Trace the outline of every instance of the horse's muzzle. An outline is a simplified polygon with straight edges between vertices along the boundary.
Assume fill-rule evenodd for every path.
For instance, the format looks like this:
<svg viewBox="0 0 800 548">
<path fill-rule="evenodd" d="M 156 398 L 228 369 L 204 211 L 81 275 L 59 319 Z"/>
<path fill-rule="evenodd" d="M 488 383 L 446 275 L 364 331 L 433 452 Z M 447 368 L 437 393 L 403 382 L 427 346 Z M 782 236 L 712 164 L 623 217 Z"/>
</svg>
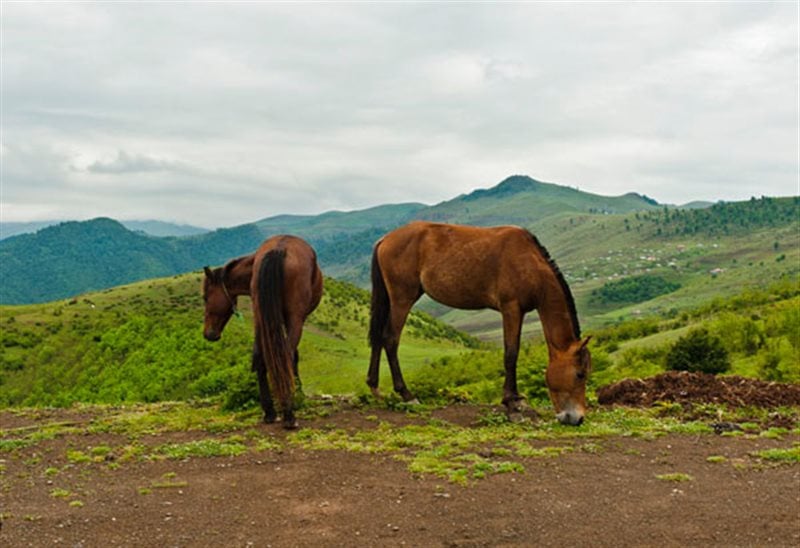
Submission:
<svg viewBox="0 0 800 548">
<path fill-rule="evenodd" d="M 564 425 L 576 426 L 580 426 L 584 421 L 584 417 L 583 413 L 579 413 L 575 411 L 571 410 L 569 411 L 564 411 L 557 414 L 556 417 L 559 422 Z"/>
<path fill-rule="evenodd" d="M 221 336 L 222 335 L 218 332 L 214 330 L 210 330 L 208 331 L 204 331 L 203 335 L 205 339 L 211 342 L 214 342 L 220 340 Z"/>
</svg>

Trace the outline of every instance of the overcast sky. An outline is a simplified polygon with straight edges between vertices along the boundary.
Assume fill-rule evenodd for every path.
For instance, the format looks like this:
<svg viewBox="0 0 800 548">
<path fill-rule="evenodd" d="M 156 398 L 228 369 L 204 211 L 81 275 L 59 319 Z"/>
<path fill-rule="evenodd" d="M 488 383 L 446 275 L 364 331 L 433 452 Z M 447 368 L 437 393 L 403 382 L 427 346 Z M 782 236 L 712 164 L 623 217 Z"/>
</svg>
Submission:
<svg viewBox="0 0 800 548">
<path fill-rule="evenodd" d="M 797 2 L 569 3 L 485 4 L 451 3 L 109 3 L 16 3 L 2 2 L 2 221 L 23 221 L 108 216 L 123 220 L 158 219 L 212 227 L 237 225 L 280 213 L 317 213 L 333 209 L 352 210 L 380 204 L 415 201 L 432 204 L 522 174 L 608 196 L 636 191 L 666 203 L 799 194 L 799 34 Z"/>
</svg>

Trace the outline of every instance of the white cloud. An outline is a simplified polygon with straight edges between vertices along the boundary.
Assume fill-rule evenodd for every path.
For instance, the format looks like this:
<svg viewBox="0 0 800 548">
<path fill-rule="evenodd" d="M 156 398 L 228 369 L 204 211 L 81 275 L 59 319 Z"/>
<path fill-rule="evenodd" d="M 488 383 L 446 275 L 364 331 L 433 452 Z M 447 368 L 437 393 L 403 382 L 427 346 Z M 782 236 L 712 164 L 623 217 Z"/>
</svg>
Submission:
<svg viewBox="0 0 800 548">
<path fill-rule="evenodd" d="M 797 12 L 791 4 L 372 4 L 67 3 L 3 5 L 3 220 L 32 220 L 59 213 L 58 218 L 85 218 L 92 215 L 156 217 L 208 225 L 230 225 L 281 213 L 311 213 L 401 201 L 436 202 L 520 173 L 606 195 L 637 191 L 667 202 L 797 194 L 798 70 Z"/>
</svg>

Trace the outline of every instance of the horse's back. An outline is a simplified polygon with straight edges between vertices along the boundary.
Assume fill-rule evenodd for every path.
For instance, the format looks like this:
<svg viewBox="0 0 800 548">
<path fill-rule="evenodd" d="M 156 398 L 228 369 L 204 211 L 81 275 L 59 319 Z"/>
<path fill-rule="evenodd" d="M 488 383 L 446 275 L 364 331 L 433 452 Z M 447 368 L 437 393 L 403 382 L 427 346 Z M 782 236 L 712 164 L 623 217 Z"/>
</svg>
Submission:
<svg viewBox="0 0 800 548">
<path fill-rule="evenodd" d="M 410 287 L 416 279 L 421 290 L 443 304 L 459 308 L 499 308 L 505 300 L 516 297 L 515 281 L 521 281 L 522 270 L 529 269 L 533 252 L 532 237 L 526 230 L 514 226 L 478 227 L 417 221 L 404 226 L 386 235 L 381 241 L 377 250 L 382 267 L 395 284 L 406 284 Z"/>
</svg>

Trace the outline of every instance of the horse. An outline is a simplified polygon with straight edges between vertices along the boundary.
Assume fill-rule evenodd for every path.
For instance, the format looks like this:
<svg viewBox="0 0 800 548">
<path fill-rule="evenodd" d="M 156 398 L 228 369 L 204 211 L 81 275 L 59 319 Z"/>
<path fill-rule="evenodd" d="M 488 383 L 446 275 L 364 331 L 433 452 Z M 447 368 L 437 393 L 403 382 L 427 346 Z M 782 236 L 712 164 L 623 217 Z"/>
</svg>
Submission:
<svg viewBox="0 0 800 548">
<path fill-rule="evenodd" d="M 416 400 L 404 382 L 398 359 L 398 349 L 401 333 L 412 306 L 424 294 L 445 305 L 460 309 L 493 309 L 501 312 L 503 325 L 505 378 L 502 401 L 509 417 L 518 418 L 524 407 L 524 398 L 517 391 L 516 368 L 524 315 L 534 309 L 538 310 L 549 352 L 546 381 L 557 419 L 561 424 L 581 425 L 586 411 L 585 386 L 591 367 L 591 356 L 587 346 L 591 337 L 582 340 L 574 300 L 564 277 L 547 251 L 529 231 L 516 226 L 478 227 L 415 221 L 388 233 L 375 244 L 372 257 L 372 294 L 369 338 L 371 353 L 367 382 L 375 397 L 380 398 L 378 386 L 381 351 L 386 351 L 395 391 L 406 401 Z"/>
<path fill-rule="evenodd" d="M 283 426 L 288 429 L 296 428 L 298 424 L 293 412 L 293 398 L 298 371 L 299 354 L 297 350 L 306 318 L 317 308 L 323 294 L 323 278 L 313 247 L 296 236 L 280 235 L 269 238 L 252 254 L 237 258 L 216 269 L 204 268 L 203 298 L 205 303 L 204 336 L 209 341 L 219 340 L 226 324 L 237 311 L 237 297 L 248 294 L 252 300 L 255 334 L 255 340 L 252 355 L 252 369 L 256 372 L 264 423 L 274 423 L 277 417 L 271 395 L 267 372 L 271 378 L 273 389 L 283 411 Z"/>
</svg>

